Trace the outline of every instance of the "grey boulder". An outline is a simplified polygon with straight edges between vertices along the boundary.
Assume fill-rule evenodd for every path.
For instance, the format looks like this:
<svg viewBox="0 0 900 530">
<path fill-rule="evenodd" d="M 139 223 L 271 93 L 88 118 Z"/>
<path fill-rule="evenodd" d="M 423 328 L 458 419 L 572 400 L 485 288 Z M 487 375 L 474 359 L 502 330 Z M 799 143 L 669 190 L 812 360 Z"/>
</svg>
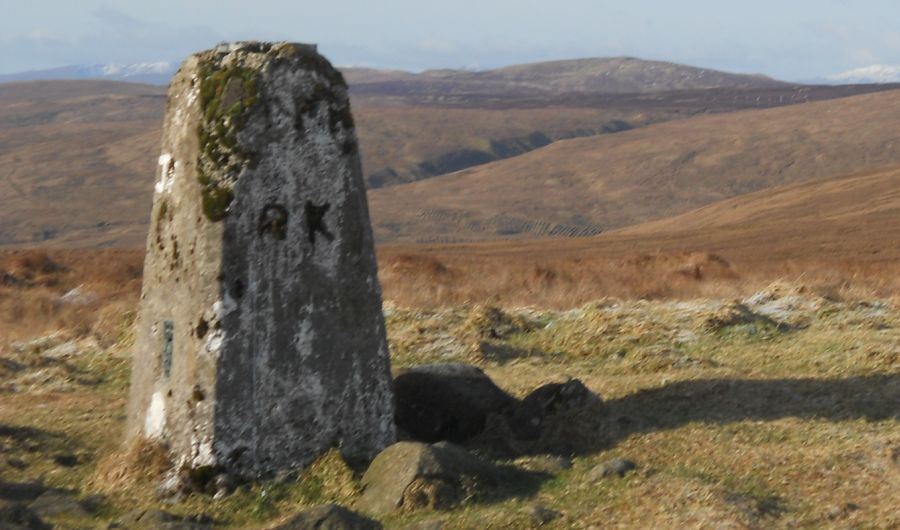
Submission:
<svg viewBox="0 0 900 530">
<path fill-rule="evenodd" d="M 326 504 L 299 513 L 285 523 L 271 530 L 379 530 L 383 528 L 380 523 L 353 512 L 341 506 L 333 504 Z"/>
<path fill-rule="evenodd" d="M 484 430 L 489 414 L 508 414 L 517 407 L 517 400 L 502 390 L 480 368 L 460 363 L 441 363 L 418 366 L 401 372 L 394 378 L 395 408 L 395 421 L 398 427 L 413 439 L 431 443 L 442 441 L 460 443 L 475 437 Z"/>
<path fill-rule="evenodd" d="M 432 445 L 415 442 L 400 442 L 389 447 L 376 457 L 364 475 L 362 481 L 364 491 L 357 504 L 357 508 L 364 512 L 378 515 L 399 511 L 409 511 L 421 508 L 450 509 L 458 505 L 467 498 L 478 494 L 484 488 L 492 488 L 498 486 L 508 471 L 481 460 L 459 447 L 445 442 Z"/>
</svg>

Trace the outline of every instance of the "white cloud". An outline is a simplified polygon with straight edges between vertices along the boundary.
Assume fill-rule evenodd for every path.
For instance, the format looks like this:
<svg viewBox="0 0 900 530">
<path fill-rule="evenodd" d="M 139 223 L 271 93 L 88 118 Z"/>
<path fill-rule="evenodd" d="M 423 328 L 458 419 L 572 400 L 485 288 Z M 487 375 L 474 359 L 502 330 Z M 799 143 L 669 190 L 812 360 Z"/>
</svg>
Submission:
<svg viewBox="0 0 900 530">
<path fill-rule="evenodd" d="M 107 6 L 103 6 L 90 12 L 88 17 L 80 26 L 77 32 L 61 32 L 40 28 L 16 34 L 0 35 L 0 74 L 60 67 L 72 65 L 158 63 L 162 61 L 177 60 L 195 51 L 211 47 L 224 38 L 208 26 L 172 26 L 152 23 L 135 18 L 124 12 Z M 142 70 L 160 70 L 165 67 L 160 64 L 151 65 L 139 64 L 141 72 L 123 72 L 122 75 L 143 75 L 149 73 Z"/>
</svg>

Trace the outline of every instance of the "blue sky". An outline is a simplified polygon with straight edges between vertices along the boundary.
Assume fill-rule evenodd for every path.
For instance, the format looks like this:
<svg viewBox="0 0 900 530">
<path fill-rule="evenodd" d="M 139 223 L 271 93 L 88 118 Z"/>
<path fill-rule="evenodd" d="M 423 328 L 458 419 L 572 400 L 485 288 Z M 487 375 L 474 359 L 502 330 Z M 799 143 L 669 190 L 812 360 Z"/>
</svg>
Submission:
<svg viewBox="0 0 900 530">
<path fill-rule="evenodd" d="M 418 70 L 429 68 L 482 68 L 552 59 L 627 55 L 741 72 L 764 73 L 787 80 L 811 79 L 873 64 L 900 65 L 900 2 L 893 0 L 754 0 L 738 2 L 723 0 L 631 0 L 627 1 L 581 0 L 445 0 L 437 3 L 424 0 L 341 1 L 231 0 L 105 0 L 32 0 L 28 2 L 7 2 L 0 24 L 0 73 L 78 64 L 177 61 L 189 53 L 225 40 L 263 39 L 316 42 L 333 63 Z"/>
</svg>

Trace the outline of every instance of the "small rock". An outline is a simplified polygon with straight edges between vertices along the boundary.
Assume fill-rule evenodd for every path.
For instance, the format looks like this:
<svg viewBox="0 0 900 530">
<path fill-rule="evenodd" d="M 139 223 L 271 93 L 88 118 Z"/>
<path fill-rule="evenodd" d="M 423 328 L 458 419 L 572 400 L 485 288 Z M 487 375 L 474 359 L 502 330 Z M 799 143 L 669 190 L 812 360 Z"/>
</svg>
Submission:
<svg viewBox="0 0 900 530">
<path fill-rule="evenodd" d="M 830 509 L 828 514 L 828 518 L 832 520 L 842 519 L 846 517 L 851 513 L 859 510 L 862 508 L 860 506 L 854 503 L 846 503 L 839 506 L 834 506 Z"/>
<path fill-rule="evenodd" d="M 571 468 L 572 466 L 572 460 L 566 457 L 554 455 L 532 455 L 518 458 L 513 462 L 516 466 L 529 471 L 554 475 Z"/>
<path fill-rule="evenodd" d="M 578 379 L 570 379 L 563 383 L 554 383 L 546 384 L 536 389 L 524 398 L 512 416 L 510 426 L 518 438 L 525 440 L 533 440 L 538 438 L 543 431 L 546 417 L 559 413 L 583 407 L 601 404 L 601 399 L 591 391 Z"/>
<path fill-rule="evenodd" d="M 481 433 L 485 427 L 488 415 L 494 413 L 503 414 L 516 408 L 517 401 L 494 384 L 492 380 L 477 367 L 460 363 L 444 363 L 419 366 L 400 373 L 394 378 L 395 408 L 395 424 L 415 440 L 432 443 L 440 441 L 463 442 Z"/>
<path fill-rule="evenodd" d="M 54 462 L 59 465 L 65 467 L 73 467 L 79 464 L 79 460 L 77 455 L 71 454 L 60 454 L 54 456 Z"/>
<path fill-rule="evenodd" d="M 169 473 L 161 482 L 157 489 L 157 497 L 164 501 L 172 501 L 176 502 L 185 496 L 185 491 L 188 489 L 179 473 Z"/>
<path fill-rule="evenodd" d="M 81 352 L 77 344 L 70 341 L 52 347 L 41 353 L 42 357 L 50 359 L 64 359 L 78 356 Z"/>
<path fill-rule="evenodd" d="M 678 331 L 673 340 L 675 344 L 683 345 L 696 343 L 699 339 L 698 335 L 694 331 L 683 329 Z"/>
<path fill-rule="evenodd" d="M 490 488 L 496 486 L 504 477 L 506 471 L 488 462 L 483 461 L 457 446 L 444 442 L 433 445 L 411 442 L 400 442 L 387 448 L 375 458 L 362 479 L 364 490 L 356 506 L 366 513 L 385 514 L 400 510 L 412 510 L 425 507 L 436 509 L 449 509 L 460 503 L 463 499 L 475 493 L 475 488 Z"/>
<path fill-rule="evenodd" d="M 63 294 L 59 299 L 63 304 L 82 306 L 89 305 L 97 301 L 98 297 L 95 293 L 85 290 L 82 285 Z"/>
<path fill-rule="evenodd" d="M 75 498 L 71 493 L 57 490 L 48 490 L 27 506 L 40 517 L 52 517 L 61 515 L 65 515 L 71 517 L 88 517 L 89 515 L 87 511 Z"/>
<path fill-rule="evenodd" d="M 7 459 L 7 465 L 15 469 L 21 470 L 27 468 L 29 464 L 21 459 L 11 457 Z"/>
<path fill-rule="evenodd" d="M 33 501 L 49 489 L 41 483 L 37 482 L 29 483 L 13 483 L 0 481 L 0 500 L 15 501 Z"/>
<path fill-rule="evenodd" d="M 445 522 L 441 520 L 427 520 L 413 523 L 404 527 L 403 526 L 403 530 L 444 530 L 448 528 Z"/>
<path fill-rule="evenodd" d="M 560 517 L 561 513 L 555 510 L 549 509 L 539 504 L 529 506 L 527 510 L 535 526 L 543 526 Z"/>
<path fill-rule="evenodd" d="M 272 529 L 273 530 L 379 530 L 383 528 L 380 523 L 351 511 L 341 506 L 333 504 L 328 504 L 300 512 L 287 522 Z"/>
<path fill-rule="evenodd" d="M 213 520 L 204 514 L 191 517 L 181 517 L 159 510 L 152 509 L 133 511 L 107 526 L 108 529 L 138 530 L 210 530 L 213 526 Z"/>
<path fill-rule="evenodd" d="M 214 497 L 213 495 L 214 500 L 220 500 L 232 494 L 235 490 L 237 486 L 237 481 L 233 475 L 225 473 L 221 473 L 215 477 L 212 482 L 212 488 L 215 492 Z"/>
<path fill-rule="evenodd" d="M 4 530 L 49 530 L 51 527 L 43 522 L 39 516 L 32 510 L 24 505 L 2 500 L 0 500 L 0 527 Z"/>
<path fill-rule="evenodd" d="M 633 461 L 622 458 L 616 458 L 604 462 L 592 468 L 586 475 L 586 479 L 590 482 L 595 482 L 605 478 L 613 476 L 624 477 L 630 471 L 634 470 L 637 466 Z"/>
</svg>

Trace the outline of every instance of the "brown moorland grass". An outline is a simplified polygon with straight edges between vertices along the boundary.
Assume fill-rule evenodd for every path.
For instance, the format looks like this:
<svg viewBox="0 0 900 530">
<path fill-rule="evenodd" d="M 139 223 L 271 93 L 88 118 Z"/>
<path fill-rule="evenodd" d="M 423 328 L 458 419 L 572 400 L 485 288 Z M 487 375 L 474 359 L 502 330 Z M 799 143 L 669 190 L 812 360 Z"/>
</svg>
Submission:
<svg viewBox="0 0 900 530">
<path fill-rule="evenodd" d="M 898 432 L 900 349 L 900 249 L 892 245 L 894 230 L 891 172 L 762 192 L 689 213 L 671 224 L 580 239 L 461 245 L 380 246 L 378 252 L 392 362 L 398 368 L 427 362 L 462 361 L 479 365 L 502 387 L 520 398 L 539 385 L 576 376 L 604 399 L 603 409 L 562 416 L 533 444 L 510 446 L 514 454 L 494 458 L 515 466 L 520 453 L 562 452 L 573 460 L 571 468 L 542 478 L 529 494 L 511 483 L 457 511 L 399 514 L 382 520 L 389 529 L 436 518 L 457 529 L 530 528 L 536 504 L 560 513 L 548 528 L 585 529 L 613 523 L 624 528 L 895 528 L 900 459 Z M 332 452 L 293 482 L 253 482 L 222 501 L 198 494 L 168 505 L 154 498 L 155 452 L 120 450 L 128 378 L 130 325 L 140 285 L 141 250 L 2 250 L 0 262 L 0 478 L 21 485 L 41 480 L 49 486 L 68 489 L 86 502 L 103 492 L 99 507 L 87 516 L 49 518 L 59 528 L 84 528 L 115 519 L 136 508 L 154 508 L 185 515 L 208 514 L 223 528 L 269 528 L 301 508 L 332 501 L 351 506 L 359 494 L 359 478 Z M 638 469 L 624 478 L 592 479 L 593 467 L 615 456 L 636 460 Z M 63 303 L 60 297 L 77 287 L 97 298 L 84 304 Z M 477 452 L 503 434 L 503 424 L 470 447 Z M 59 454 L 76 456 L 76 468 L 60 467 Z M 56 348 L 72 343 L 78 353 L 57 358 Z M 136 453 L 151 465 L 127 468 Z M 814 206 L 822 203 L 832 215 L 822 215 Z M 869 201 L 868 188 L 882 199 Z"/>
<path fill-rule="evenodd" d="M 682 215 L 611 232 L 595 237 L 441 245 L 382 245 L 379 249 L 381 277 L 387 298 L 412 307 L 433 307 L 464 302 L 551 307 L 570 307 L 606 296 L 654 299 L 704 297 L 733 297 L 754 292 L 776 279 L 801 284 L 824 295 L 837 298 L 897 297 L 900 291 L 900 170 L 892 169 L 773 188 L 714 203 Z"/>
<path fill-rule="evenodd" d="M 109 346 L 131 332 L 128 328 L 134 316 L 140 289 L 143 259 L 143 252 L 116 250 L 67 250 L 53 251 L 21 250 L 0 250 L 0 343 L 23 338 L 40 336 L 62 328 L 78 336 L 96 334 L 102 345 Z M 64 296 L 71 292 L 69 300 Z"/>
<path fill-rule="evenodd" d="M 385 299 L 403 307 L 435 308 L 467 303 L 568 309 L 604 297 L 655 299 L 729 298 L 752 294 L 775 280 L 787 281 L 832 299 L 900 298 L 900 248 L 896 243 L 900 227 L 900 170 L 889 170 L 824 181 L 774 188 L 717 203 L 673 218 L 589 238 L 514 241 L 460 245 L 383 245 L 378 248 L 379 272 Z M 31 335 L 61 327 L 103 331 L 112 342 L 126 317 L 131 316 L 139 291 L 143 256 L 141 250 L 22 250 L 0 250 L 0 337 Z M 60 297 L 77 287 L 90 294 L 78 303 L 65 303 Z"/>
<path fill-rule="evenodd" d="M 704 252 L 666 253 L 600 258 L 566 258 L 536 257 L 532 260 L 493 256 L 479 257 L 433 252 L 413 253 L 406 247 L 382 249 L 380 277 L 386 299 L 404 307 L 438 308 L 458 304 L 491 304 L 506 307 L 532 306 L 561 309 L 574 307 L 606 297 L 653 300 L 707 298 L 735 298 L 756 292 L 776 280 L 804 286 L 809 291 L 835 299 L 891 298 L 900 296 L 900 263 L 844 260 L 800 259 L 778 262 L 730 261 L 717 254 Z"/>
<path fill-rule="evenodd" d="M 419 251 L 406 247 L 384 247 L 379 252 L 380 277 L 385 300 L 397 306 L 430 309 L 466 304 L 485 304 L 506 307 L 530 306 L 563 310 L 606 298 L 661 300 L 687 300 L 699 298 L 735 299 L 758 291 L 778 280 L 803 287 L 804 291 L 836 300 L 900 299 L 900 264 L 896 261 L 869 261 L 810 259 L 799 258 L 775 262 L 735 259 L 704 251 L 589 257 L 516 256 L 481 256 L 455 252 Z M 143 251 L 133 250 L 61 251 L 18 251 L 0 251 L 0 314 L 0 343 L 48 334 L 58 329 L 71 330 L 75 336 L 96 335 L 104 346 L 120 341 L 133 320 L 139 294 Z M 77 287 L 89 296 L 81 303 L 64 303 L 61 297 Z M 41 263 L 50 265 L 50 272 L 41 272 Z"/>
</svg>

